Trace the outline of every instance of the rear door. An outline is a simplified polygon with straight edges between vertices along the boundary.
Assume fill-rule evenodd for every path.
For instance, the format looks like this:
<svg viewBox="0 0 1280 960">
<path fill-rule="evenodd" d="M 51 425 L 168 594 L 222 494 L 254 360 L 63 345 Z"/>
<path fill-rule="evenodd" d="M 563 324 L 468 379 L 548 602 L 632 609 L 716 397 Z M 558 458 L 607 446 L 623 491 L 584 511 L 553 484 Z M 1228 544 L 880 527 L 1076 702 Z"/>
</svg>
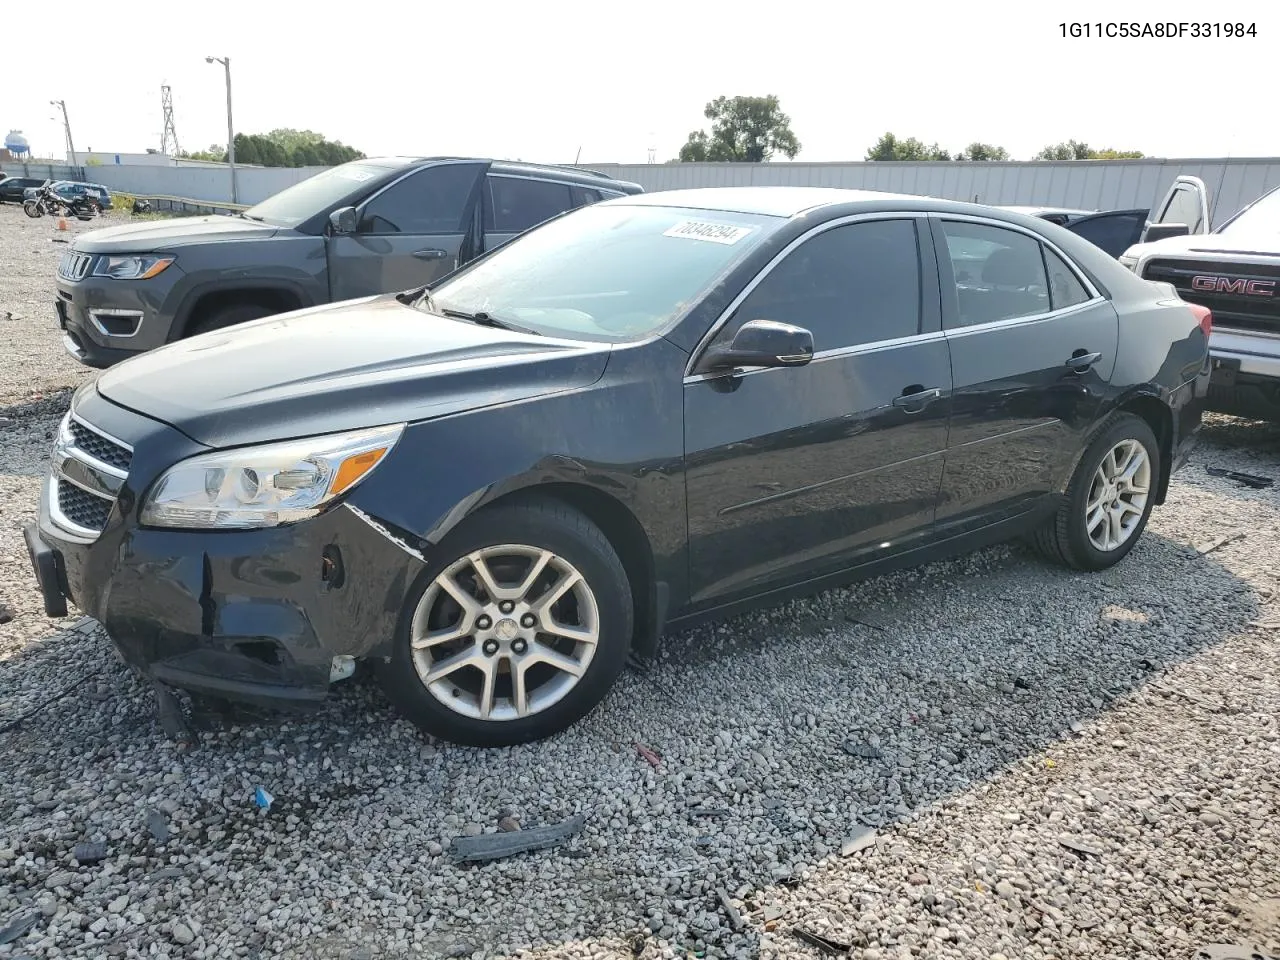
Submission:
<svg viewBox="0 0 1280 960">
<path fill-rule="evenodd" d="M 1089 241 L 1114 258 L 1118 258 L 1130 247 L 1140 242 L 1150 211 L 1146 209 L 1133 209 L 1104 212 L 1083 217 L 1066 224 L 1065 228 Z"/>
<path fill-rule="evenodd" d="M 1100 412 L 1116 359 L 1119 317 L 1109 301 L 1097 294 L 1063 253 L 1021 227 L 980 217 L 932 215 L 942 290 L 942 317 L 953 370 L 954 389 L 941 500 L 937 512 L 938 536 L 957 534 L 1034 509 L 1054 493 L 1087 431 Z"/>
<path fill-rule="evenodd" d="M 508 241 L 523 232 L 570 209 L 597 201 L 601 198 L 597 191 L 555 180 L 507 173 L 491 172 L 486 178 L 484 193 L 484 249 L 488 251 Z"/>
<path fill-rule="evenodd" d="M 1147 226 L 1175 224 L 1186 225 L 1189 235 L 1207 234 L 1211 226 L 1208 190 L 1201 178 L 1190 176 L 1178 176 L 1167 193 L 1153 211 L 1153 215 Z M 1146 229 L 1141 239 L 1146 240 Z"/>
<path fill-rule="evenodd" d="M 357 206 L 357 232 L 330 236 L 326 240 L 331 299 L 336 301 L 405 290 L 435 281 L 475 255 L 476 235 L 473 212 L 479 202 L 487 163 L 474 161 L 449 161 L 417 169 L 385 187 Z"/>
</svg>

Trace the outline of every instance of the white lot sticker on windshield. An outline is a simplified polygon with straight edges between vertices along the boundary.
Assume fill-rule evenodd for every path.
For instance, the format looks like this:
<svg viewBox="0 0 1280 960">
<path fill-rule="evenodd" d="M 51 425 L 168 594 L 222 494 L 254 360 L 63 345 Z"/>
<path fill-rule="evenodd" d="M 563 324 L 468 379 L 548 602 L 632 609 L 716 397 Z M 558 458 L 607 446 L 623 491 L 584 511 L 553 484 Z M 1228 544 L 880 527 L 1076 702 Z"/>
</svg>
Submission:
<svg viewBox="0 0 1280 960">
<path fill-rule="evenodd" d="M 336 170 L 336 174 L 342 178 L 362 182 L 372 178 L 373 174 L 369 172 L 361 170 Z"/>
<path fill-rule="evenodd" d="M 664 232 L 663 236 L 692 239 L 732 245 L 751 232 L 752 228 L 719 223 L 689 220 L 678 223 Z"/>
</svg>

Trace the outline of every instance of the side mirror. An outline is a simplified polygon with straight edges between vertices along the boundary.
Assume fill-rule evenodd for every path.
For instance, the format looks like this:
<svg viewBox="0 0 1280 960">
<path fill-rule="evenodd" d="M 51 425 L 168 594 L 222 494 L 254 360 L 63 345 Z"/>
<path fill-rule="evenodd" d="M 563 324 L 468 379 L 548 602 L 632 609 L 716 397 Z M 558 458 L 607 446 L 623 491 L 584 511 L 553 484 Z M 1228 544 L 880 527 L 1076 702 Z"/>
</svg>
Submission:
<svg viewBox="0 0 1280 960">
<path fill-rule="evenodd" d="M 741 326 L 728 346 L 714 347 L 706 351 L 704 367 L 709 370 L 721 370 L 742 367 L 788 367 L 803 366 L 811 361 L 814 353 L 813 337 L 809 330 L 788 324 L 762 319 L 749 321 Z"/>
<path fill-rule="evenodd" d="M 357 215 L 354 207 L 344 207 L 332 212 L 329 217 L 330 226 L 335 234 L 347 234 L 356 232 L 357 226 Z"/>
<path fill-rule="evenodd" d="M 1152 242 L 1170 237 L 1189 236 L 1190 230 L 1188 224 L 1176 223 L 1153 223 L 1146 227 L 1142 242 Z"/>
</svg>

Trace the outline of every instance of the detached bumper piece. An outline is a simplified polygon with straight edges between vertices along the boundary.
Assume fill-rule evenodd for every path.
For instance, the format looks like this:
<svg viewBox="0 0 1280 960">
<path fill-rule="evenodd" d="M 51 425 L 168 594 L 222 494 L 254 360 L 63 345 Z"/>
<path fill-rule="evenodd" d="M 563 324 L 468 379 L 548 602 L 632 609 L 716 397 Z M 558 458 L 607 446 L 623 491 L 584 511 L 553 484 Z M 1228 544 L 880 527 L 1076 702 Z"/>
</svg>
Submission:
<svg viewBox="0 0 1280 960">
<path fill-rule="evenodd" d="M 32 566 L 42 598 L 46 615 L 52 618 L 62 618 L 68 615 L 65 580 L 57 553 L 41 539 L 38 529 L 34 524 L 24 528 L 24 538 Z"/>
</svg>

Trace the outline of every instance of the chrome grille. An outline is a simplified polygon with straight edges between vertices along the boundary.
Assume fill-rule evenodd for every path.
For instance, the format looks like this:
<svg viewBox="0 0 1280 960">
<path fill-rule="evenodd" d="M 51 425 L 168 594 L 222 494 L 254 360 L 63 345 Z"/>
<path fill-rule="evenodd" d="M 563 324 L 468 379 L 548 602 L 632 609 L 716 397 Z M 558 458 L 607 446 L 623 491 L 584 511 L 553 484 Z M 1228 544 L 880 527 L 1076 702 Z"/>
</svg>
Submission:
<svg viewBox="0 0 1280 960">
<path fill-rule="evenodd" d="M 85 276 L 93 260 L 93 255 L 69 251 L 63 255 L 57 270 L 58 276 L 66 280 L 77 281 Z"/>
<path fill-rule="evenodd" d="M 112 508 L 127 477 L 133 451 L 129 446 L 93 427 L 69 413 L 60 425 L 52 454 L 52 465 L 49 482 L 49 502 L 52 519 L 58 526 L 81 537 L 94 538 L 105 528 Z"/>
</svg>

